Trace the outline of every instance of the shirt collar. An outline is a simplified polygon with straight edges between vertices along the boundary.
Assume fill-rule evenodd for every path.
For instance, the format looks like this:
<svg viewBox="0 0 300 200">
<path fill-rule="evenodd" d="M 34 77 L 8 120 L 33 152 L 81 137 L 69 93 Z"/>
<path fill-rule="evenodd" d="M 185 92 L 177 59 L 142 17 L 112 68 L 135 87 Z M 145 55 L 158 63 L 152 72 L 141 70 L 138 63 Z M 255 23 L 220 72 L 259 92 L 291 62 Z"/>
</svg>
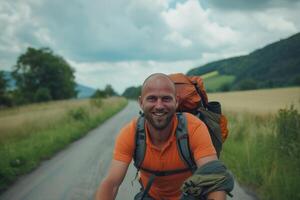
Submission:
<svg viewBox="0 0 300 200">
<path fill-rule="evenodd" d="M 172 119 L 173 123 L 172 131 L 171 135 L 166 142 L 166 145 L 164 146 L 168 146 L 172 141 L 176 140 L 176 134 L 175 136 L 177 126 L 178 124 L 178 120 L 176 115 L 175 113 Z M 147 123 L 145 123 L 146 139 L 146 144 L 151 146 L 154 147 L 152 141 L 150 139 L 150 135 Z"/>
</svg>

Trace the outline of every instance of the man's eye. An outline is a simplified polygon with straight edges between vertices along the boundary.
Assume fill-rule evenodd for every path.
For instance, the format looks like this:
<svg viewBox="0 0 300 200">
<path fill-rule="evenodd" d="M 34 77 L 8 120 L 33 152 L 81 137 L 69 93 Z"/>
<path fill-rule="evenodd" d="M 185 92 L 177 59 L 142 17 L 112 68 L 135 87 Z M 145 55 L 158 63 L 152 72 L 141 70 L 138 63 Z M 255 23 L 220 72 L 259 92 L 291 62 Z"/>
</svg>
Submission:
<svg viewBox="0 0 300 200">
<path fill-rule="evenodd" d="M 172 97 L 166 96 L 167 97 L 163 97 L 162 100 L 165 102 L 170 102 L 172 99 Z"/>
<path fill-rule="evenodd" d="M 148 99 L 147 100 L 151 102 L 157 101 L 156 100 L 156 98 L 151 96 L 146 98 Z"/>
</svg>

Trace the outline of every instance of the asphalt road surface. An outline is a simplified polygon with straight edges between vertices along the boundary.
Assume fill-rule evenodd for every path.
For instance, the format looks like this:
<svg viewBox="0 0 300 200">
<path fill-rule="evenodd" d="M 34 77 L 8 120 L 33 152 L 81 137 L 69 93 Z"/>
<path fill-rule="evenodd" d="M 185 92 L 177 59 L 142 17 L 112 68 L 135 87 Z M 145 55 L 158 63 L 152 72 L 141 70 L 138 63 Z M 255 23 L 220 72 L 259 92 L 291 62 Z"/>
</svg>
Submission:
<svg viewBox="0 0 300 200">
<path fill-rule="evenodd" d="M 42 163 L 38 168 L 31 173 L 22 177 L 4 193 L 0 197 L 1 200 L 77 200 L 94 199 L 95 192 L 100 182 L 104 177 L 109 166 L 112 154 L 112 150 L 114 145 L 114 140 L 120 128 L 138 114 L 138 107 L 136 102 L 130 102 L 126 108 L 97 128 L 93 130 L 85 137 L 75 142 L 59 153 L 51 159 Z M 131 181 L 134 179 L 136 170 L 131 165 L 124 181 L 119 190 L 117 200 L 132 200 L 135 194 L 138 190 L 139 186 L 137 181 Z M 235 197 L 227 199 L 242 200 L 252 200 L 254 198 L 247 194 L 237 185 L 233 193 Z"/>
</svg>

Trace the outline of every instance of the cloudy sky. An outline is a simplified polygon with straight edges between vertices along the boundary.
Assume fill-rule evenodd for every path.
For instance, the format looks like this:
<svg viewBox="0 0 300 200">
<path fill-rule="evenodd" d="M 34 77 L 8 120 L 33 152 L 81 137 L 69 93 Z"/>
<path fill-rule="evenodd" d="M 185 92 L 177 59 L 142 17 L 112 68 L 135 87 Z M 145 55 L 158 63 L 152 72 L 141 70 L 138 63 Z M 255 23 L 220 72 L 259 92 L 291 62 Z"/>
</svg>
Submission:
<svg viewBox="0 0 300 200">
<path fill-rule="evenodd" d="M 212 61 L 233 56 L 246 54 L 269 43 L 288 37 L 300 31 L 300 0 L 228 0 L 224 1 L 216 0 L 75 0 L 71 1 L 63 0 L 0 0 L 0 70 L 11 70 L 18 56 L 26 51 L 28 46 L 37 48 L 50 47 L 55 53 L 64 57 L 75 70 L 76 82 L 92 87 L 103 89 L 106 84 L 111 84 L 117 92 L 122 93 L 126 87 L 140 85 L 145 77 L 154 72 L 172 73 L 179 72 L 185 73 L 190 69 Z"/>
</svg>

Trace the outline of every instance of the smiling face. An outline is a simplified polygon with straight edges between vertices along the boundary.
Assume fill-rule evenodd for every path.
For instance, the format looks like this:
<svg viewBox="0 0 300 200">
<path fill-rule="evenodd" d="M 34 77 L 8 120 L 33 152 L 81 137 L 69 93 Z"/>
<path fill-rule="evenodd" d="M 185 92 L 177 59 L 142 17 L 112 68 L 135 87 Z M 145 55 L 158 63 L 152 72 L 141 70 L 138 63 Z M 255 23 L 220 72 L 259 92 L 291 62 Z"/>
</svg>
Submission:
<svg viewBox="0 0 300 200">
<path fill-rule="evenodd" d="M 150 126 L 158 130 L 162 130 L 166 128 L 171 122 L 177 107 L 177 103 L 175 87 L 172 81 L 166 75 L 162 74 L 155 74 L 146 79 L 142 89 L 142 93 L 139 99 L 140 106 L 144 113 L 146 119 Z"/>
</svg>

